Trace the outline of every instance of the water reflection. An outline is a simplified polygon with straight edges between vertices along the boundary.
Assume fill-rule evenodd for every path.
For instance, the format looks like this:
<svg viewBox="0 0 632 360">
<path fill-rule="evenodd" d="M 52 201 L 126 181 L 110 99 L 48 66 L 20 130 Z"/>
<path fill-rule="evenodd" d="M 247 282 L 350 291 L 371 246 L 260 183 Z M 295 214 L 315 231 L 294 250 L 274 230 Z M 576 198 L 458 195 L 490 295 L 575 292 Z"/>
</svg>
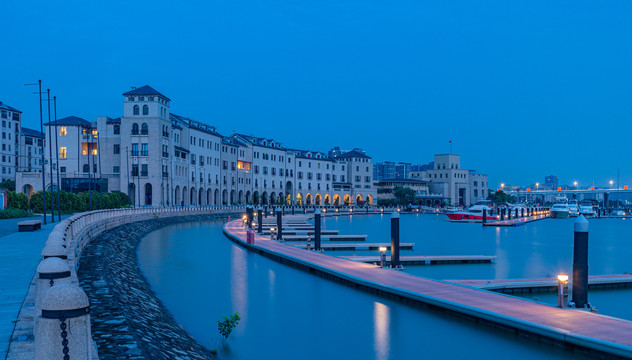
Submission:
<svg viewBox="0 0 632 360">
<path fill-rule="evenodd" d="M 374 345 L 376 357 L 377 360 L 385 360 L 389 358 L 390 352 L 390 333 L 389 329 L 390 325 L 390 308 L 387 306 L 379 302 L 374 302 L 373 316 L 374 318 Z"/>
<path fill-rule="evenodd" d="M 231 277 L 231 286 L 230 288 L 233 311 L 241 313 L 241 322 L 244 327 L 248 320 L 248 271 L 247 254 L 243 249 L 236 247 L 231 247 L 231 265 L 230 269 Z"/>
</svg>

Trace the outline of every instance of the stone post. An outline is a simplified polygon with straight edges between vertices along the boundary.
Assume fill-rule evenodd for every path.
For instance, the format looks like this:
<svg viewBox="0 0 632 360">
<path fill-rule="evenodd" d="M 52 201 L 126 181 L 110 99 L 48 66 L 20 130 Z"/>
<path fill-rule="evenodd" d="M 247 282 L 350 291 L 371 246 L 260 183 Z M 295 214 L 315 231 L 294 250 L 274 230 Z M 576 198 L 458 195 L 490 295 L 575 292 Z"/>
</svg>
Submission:
<svg viewBox="0 0 632 360">
<path fill-rule="evenodd" d="M 56 257 L 50 257 L 41 261 L 36 270 L 37 274 L 35 286 L 35 316 L 40 315 L 40 306 L 39 302 L 47 290 L 54 285 L 67 284 L 71 284 L 71 273 L 66 261 Z"/>
<path fill-rule="evenodd" d="M 34 327 L 34 360 L 63 359 L 76 359 L 87 360 L 92 359 L 92 346 L 88 297 L 82 289 L 72 284 L 60 284 L 52 287 L 44 294 L 40 302 L 42 314 L 36 317 Z"/>
<path fill-rule="evenodd" d="M 57 257 L 66 260 L 67 258 L 67 254 L 66 250 L 63 246 L 56 244 L 49 244 L 51 245 L 46 245 L 42 250 L 41 255 L 44 259 L 52 257 Z"/>
</svg>

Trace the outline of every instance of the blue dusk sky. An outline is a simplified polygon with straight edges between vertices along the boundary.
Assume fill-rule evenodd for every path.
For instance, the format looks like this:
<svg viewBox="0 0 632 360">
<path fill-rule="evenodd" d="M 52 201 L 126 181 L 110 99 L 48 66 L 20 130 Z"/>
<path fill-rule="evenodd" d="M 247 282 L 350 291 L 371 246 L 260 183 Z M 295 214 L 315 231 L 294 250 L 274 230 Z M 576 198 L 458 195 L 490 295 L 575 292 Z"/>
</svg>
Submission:
<svg viewBox="0 0 632 360">
<path fill-rule="evenodd" d="M 40 128 L 36 94 L 22 84 L 40 79 L 59 97 L 58 116 L 76 115 L 92 121 L 99 115 L 114 117 L 122 116 L 122 93 L 134 86 L 150 85 L 172 99 L 170 111 L 214 125 L 226 136 L 236 131 L 279 140 L 286 146 L 324 151 L 337 145 L 344 149 L 362 147 L 376 161 L 401 161 L 426 164 L 435 154 L 449 152 L 448 140 L 453 140 L 454 152 L 462 155 L 462 167 L 489 173 L 490 188 L 501 184 L 532 184 L 549 174 L 557 174 L 563 184 L 577 180 L 582 185 L 604 185 L 621 170 L 621 185 L 632 184 L 632 120 L 632 1 L 348 1 L 342 0 L 274 1 L 231 0 L 219 1 L 6 1 L 2 2 L 0 100 L 24 112 L 23 127 Z"/>
</svg>

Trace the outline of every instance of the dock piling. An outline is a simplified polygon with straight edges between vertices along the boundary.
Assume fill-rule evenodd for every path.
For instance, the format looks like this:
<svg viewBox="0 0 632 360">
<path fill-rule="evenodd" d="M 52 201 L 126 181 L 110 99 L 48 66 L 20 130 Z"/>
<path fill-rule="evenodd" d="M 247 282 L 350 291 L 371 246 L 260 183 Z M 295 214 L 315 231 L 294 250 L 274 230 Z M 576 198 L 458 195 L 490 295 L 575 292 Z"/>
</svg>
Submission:
<svg viewBox="0 0 632 360">
<path fill-rule="evenodd" d="M 282 239 L 283 226 L 282 223 L 282 210 L 279 206 L 276 210 L 277 228 L 277 240 L 281 241 Z"/>
<path fill-rule="evenodd" d="M 400 217 L 398 212 L 393 212 L 391 219 L 391 268 L 401 268 L 399 257 L 400 243 L 400 233 L 399 229 L 400 221 Z"/>
<path fill-rule="evenodd" d="M 572 300 L 576 308 L 581 308 L 590 307 L 587 299 L 588 281 L 588 237 L 589 223 L 583 215 L 580 215 L 574 224 L 574 243 L 572 293 Z"/>
<path fill-rule="evenodd" d="M 321 250 L 321 211 L 317 208 L 314 213 L 314 219 L 315 223 L 314 232 L 314 244 L 316 252 Z"/>
<path fill-rule="evenodd" d="M 482 222 L 483 224 L 487 223 L 487 209 L 483 209 Z"/>
<path fill-rule="evenodd" d="M 263 208 L 260 206 L 259 205 L 257 210 L 258 212 L 258 233 L 261 234 L 262 234 L 263 230 Z"/>
</svg>

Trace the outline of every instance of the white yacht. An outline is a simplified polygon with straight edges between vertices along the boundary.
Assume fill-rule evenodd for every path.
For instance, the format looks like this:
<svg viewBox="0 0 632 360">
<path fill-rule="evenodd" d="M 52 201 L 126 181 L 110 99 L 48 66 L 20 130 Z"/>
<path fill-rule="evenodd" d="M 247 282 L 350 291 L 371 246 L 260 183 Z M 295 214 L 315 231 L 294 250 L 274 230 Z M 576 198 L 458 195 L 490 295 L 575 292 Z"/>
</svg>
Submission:
<svg viewBox="0 0 632 360">
<path fill-rule="evenodd" d="M 579 213 L 585 217 L 593 217 L 597 214 L 595 209 L 597 205 L 595 200 L 587 199 L 581 201 L 580 206 Z"/>
<path fill-rule="evenodd" d="M 556 197 L 554 205 L 550 208 L 550 218 L 568 218 L 571 212 L 569 206 L 567 197 Z"/>
<path fill-rule="evenodd" d="M 579 206 L 576 200 L 569 202 L 570 217 L 577 217 L 579 214 Z"/>
</svg>

